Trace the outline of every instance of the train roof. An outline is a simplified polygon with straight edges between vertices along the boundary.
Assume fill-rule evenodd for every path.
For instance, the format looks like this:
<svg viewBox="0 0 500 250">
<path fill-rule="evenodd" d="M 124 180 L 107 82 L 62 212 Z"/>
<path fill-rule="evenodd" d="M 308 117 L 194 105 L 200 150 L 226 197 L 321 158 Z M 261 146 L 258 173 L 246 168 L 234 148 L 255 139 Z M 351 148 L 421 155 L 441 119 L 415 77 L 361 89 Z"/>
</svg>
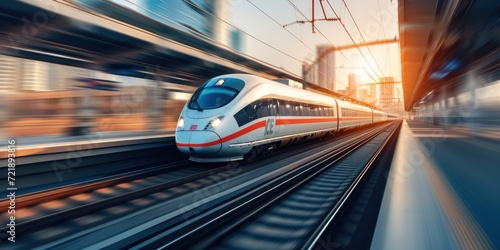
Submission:
<svg viewBox="0 0 500 250">
<path fill-rule="evenodd" d="M 241 92 L 247 92 L 255 88 L 260 87 L 264 88 L 269 87 L 270 91 L 262 95 L 273 93 L 279 98 L 288 100 L 305 102 L 313 104 L 317 104 L 320 103 L 325 104 L 334 102 L 334 98 L 329 96 L 323 95 L 313 92 L 302 89 L 295 88 L 278 82 L 261 77 L 253 75 L 245 74 L 229 74 L 220 76 L 218 77 L 222 78 L 237 78 L 242 80 L 245 82 L 245 86 Z"/>
<path fill-rule="evenodd" d="M 245 82 L 245 86 L 241 92 L 247 92 L 259 86 L 264 87 L 269 86 L 274 93 L 278 98 L 295 101 L 299 101 L 314 104 L 326 104 L 331 105 L 335 104 L 334 101 L 335 99 L 340 107 L 362 110 L 371 110 L 371 108 L 349 102 L 334 98 L 333 97 L 302 89 L 295 88 L 284 84 L 258 76 L 247 74 L 229 74 L 225 75 L 217 76 L 220 78 L 237 78 L 242 80 Z"/>
</svg>

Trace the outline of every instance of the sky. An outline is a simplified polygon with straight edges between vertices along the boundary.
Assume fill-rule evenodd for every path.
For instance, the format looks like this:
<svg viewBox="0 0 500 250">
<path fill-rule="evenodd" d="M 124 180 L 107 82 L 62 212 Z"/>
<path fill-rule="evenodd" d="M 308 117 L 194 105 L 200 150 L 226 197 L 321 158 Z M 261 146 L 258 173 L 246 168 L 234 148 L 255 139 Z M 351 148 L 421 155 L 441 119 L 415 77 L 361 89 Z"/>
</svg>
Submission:
<svg viewBox="0 0 500 250">
<path fill-rule="evenodd" d="M 312 20 L 312 0 L 220 0 L 227 3 L 226 13 L 221 16 L 227 23 L 244 33 L 244 53 L 273 65 L 284 69 L 296 75 L 301 77 L 302 61 L 312 62 L 316 57 L 316 46 L 323 44 L 339 46 L 353 44 L 353 40 L 358 43 L 369 41 L 398 38 L 397 0 L 344 0 L 322 0 L 325 12 L 327 18 L 334 18 L 336 12 L 341 21 L 317 21 L 314 34 L 310 23 L 299 24 L 295 21 Z M 378 82 L 380 77 L 391 76 L 401 80 L 400 52 L 398 42 L 384 45 L 373 46 L 360 48 L 361 52 L 356 49 L 346 50 L 336 53 L 336 91 L 346 88 L 348 81 L 348 74 L 355 73 L 359 75 L 362 84 Z M 319 0 L 315 0 L 315 18 L 325 18 Z M 140 4 L 142 0 L 114 0 L 132 8 L 137 8 L 132 3 Z M 348 10 L 354 18 L 354 22 Z"/>
<path fill-rule="evenodd" d="M 228 0 L 228 22 L 261 41 L 245 35 L 245 53 L 301 76 L 301 61 L 313 61 L 316 56 L 316 45 L 327 44 L 338 46 L 353 44 L 343 25 L 351 35 L 356 43 L 367 41 L 372 41 L 380 39 L 391 39 L 398 37 L 397 0 L 349 0 L 345 1 L 362 35 L 358 31 L 342 0 L 336 0 L 322 1 L 327 19 L 336 17 L 329 4 L 329 2 L 342 21 L 316 21 L 316 33 L 312 33 L 311 24 L 292 24 L 283 29 L 282 25 L 288 24 L 302 20 L 311 20 L 312 0 Z M 394 43 L 384 45 L 370 46 L 371 54 L 366 47 L 360 48 L 367 61 L 357 49 L 346 50 L 341 53 L 336 53 L 336 69 L 337 90 L 344 89 L 347 85 L 348 74 L 353 73 L 360 75 L 362 83 L 372 83 L 384 76 L 391 76 L 401 79 L 399 44 Z M 315 18 L 324 18 L 319 1 L 315 0 Z M 300 12 L 291 5 L 294 4 Z M 366 71 L 370 72 L 371 76 Z"/>
</svg>

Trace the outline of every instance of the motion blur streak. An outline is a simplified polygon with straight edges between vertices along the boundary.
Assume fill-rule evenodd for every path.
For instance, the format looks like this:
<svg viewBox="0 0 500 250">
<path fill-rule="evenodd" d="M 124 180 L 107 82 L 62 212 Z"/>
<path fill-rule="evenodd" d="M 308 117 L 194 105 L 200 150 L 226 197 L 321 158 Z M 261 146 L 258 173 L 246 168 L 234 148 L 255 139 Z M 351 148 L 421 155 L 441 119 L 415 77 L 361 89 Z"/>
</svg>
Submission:
<svg viewBox="0 0 500 250">
<path fill-rule="evenodd" d="M 433 190 L 438 200 L 441 201 L 441 204 L 451 224 L 451 228 L 457 236 L 456 238 L 459 249 L 493 249 L 493 245 L 485 233 L 464 204 L 462 202 L 452 188 L 438 171 L 435 166 L 424 164 L 425 169 L 424 169 L 434 189 Z"/>
<path fill-rule="evenodd" d="M 389 202 L 382 203 L 371 249 L 493 249 L 493 244 L 476 220 L 477 214 L 473 214 L 471 209 L 460 194 L 458 189 L 450 183 L 450 176 L 444 176 L 443 167 L 429 157 L 432 153 L 441 152 L 440 144 L 447 140 L 462 140 L 453 136 L 447 137 L 453 131 L 444 131 L 438 141 L 437 136 L 427 138 L 433 138 L 433 147 L 414 134 L 422 130 L 410 128 L 408 122 L 404 121 L 392 164 L 392 168 L 384 195 Z M 469 178 L 473 176 L 472 172 L 481 172 L 480 168 L 473 170 L 469 170 L 466 174 Z M 458 172 L 465 171 L 456 165 L 452 170 Z M 488 182 L 485 180 L 473 180 L 477 182 Z M 487 185 L 483 188 L 494 188 L 493 186 Z M 470 190 L 470 185 L 462 187 Z"/>
</svg>

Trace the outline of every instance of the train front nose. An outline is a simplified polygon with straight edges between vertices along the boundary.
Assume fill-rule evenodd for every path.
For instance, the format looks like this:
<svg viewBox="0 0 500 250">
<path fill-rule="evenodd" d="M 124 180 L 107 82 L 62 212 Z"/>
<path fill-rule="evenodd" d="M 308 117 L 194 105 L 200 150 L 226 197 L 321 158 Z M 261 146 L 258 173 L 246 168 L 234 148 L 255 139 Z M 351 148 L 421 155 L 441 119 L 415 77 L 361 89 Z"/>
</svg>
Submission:
<svg viewBox="0 0 500 250">
<path fill-rule="evenodd" d="M 197 131 L 177 131 L 176 136 L 176 144 L 179 150 L 183 153 L 187 154 L 191 156 L 208 156 L 213 155 L 219 152 L 221 148 L 222 144 L 221 139 L 218 134 L 212 131 L 206 131 L 208 130 L 201 131 Z"/>
</svg>

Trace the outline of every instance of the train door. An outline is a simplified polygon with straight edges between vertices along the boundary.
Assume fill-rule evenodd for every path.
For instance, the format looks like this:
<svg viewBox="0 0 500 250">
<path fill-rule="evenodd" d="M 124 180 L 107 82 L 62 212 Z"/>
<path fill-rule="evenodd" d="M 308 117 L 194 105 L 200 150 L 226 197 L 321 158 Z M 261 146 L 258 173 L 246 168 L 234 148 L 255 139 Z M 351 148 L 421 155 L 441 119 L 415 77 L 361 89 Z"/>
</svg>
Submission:
<svg viewBox="0 0 500 250">
<path fill-rule="evenodd" d="M 340 110 L 338 103 L 336 99 L 332 99 L 334 100 L 334 117 L 336 116 L 337 120 L 336 118 L 336 133 L 341 132 L 339 131 L 340 129 L 340 119 L 341 113 L 339 112 Z"/>
<path fill-rule="evenodd" d="M 279 104 L 277 98 L 276 100 L 276 95 L 274 91 L 272 94 L 272 98 L 273 96 L 270 106 L 271 114 L 273 118 L 270 118 L 273 120 L 268 120 L 267 122 L 268 126 L 272 126 L 272 130 L 273 136 L 275 136 L 279 135 L 280 127 L 278 120 L 280 119 L 279 108 Z"/>
</svg>

